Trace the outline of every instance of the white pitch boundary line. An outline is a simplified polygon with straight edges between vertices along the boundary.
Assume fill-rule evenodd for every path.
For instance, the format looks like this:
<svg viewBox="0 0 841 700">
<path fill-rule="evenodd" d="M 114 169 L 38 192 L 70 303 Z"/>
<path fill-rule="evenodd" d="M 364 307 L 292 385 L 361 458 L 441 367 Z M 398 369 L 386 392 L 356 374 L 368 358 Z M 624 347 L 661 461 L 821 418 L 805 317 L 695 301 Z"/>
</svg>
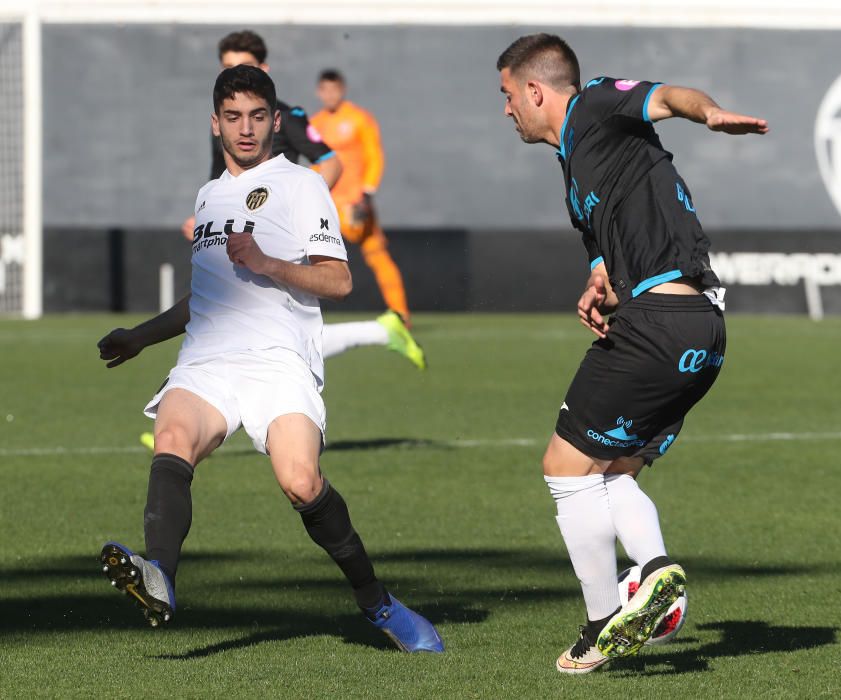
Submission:
<svg viewBox="0 0 841 700">
<path fill-rule="evenodd" d="M 785 432 L 726 434 L 712 436 L 690 435 L 682 439 L 687 442 L 747 442 L 829 440 L 841 440 L 841 431 L 833 432 Z M 120 454 L 131 454 L 147 452 L 146 448 L 139 446 L 64 447 L 57 446 L 38 448 L 0 448 L 0 457 L 9 457 Z M 430 440 L 429 447 L 466 448 L 497 447 L 530 447 L 543 445 L 545 441 L 531 438 L 508 438 L 506 439 L 473 439 L 440 441 Z M 411 440 L 406 441 L 414 448 L 423 447 L 423 440 L 419 439 L 416 444 Z M 400 447 L 399 443 L 394 447 Z"/>
<path fill-rule="evenodd" d="M 55 447 L 33 448 L 0 448 L 0 457 L 33 456 L 89 455 L 131 453 L 137 453 L 147 451 L 143 446 L 132 447 L 110 447 L 106 446 L 100 447 L 65 447 L 57 446 Z"/>
<path fill-rule="evenodd" d="M 697 442 L 703 441 L 708 442 L 755 442 L 778 441 L 829 440 L 836 440 L 841 439 L 841 432 L 837 431 L 833 432 L 804 432 L 800 433 L 786 432 L 757 433 L 755 434 L 727 434 L 716 436 L 688 436 L 683 440 Z"/>
</svg>

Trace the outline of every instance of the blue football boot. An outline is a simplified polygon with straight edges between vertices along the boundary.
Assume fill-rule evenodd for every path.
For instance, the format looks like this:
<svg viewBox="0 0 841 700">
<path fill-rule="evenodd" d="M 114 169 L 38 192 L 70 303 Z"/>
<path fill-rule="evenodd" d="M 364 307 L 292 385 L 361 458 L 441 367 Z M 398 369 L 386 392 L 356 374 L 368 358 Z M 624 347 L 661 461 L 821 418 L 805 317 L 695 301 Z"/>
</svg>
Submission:
<svg viewBox="0 0 841 700">
<path fill-rule="evenodd" d="M 392 640 L 401 651 L 410 652 L 427 652 L 440 653 L 444 651 L 444 644 L 434 626 L 426 619 L 405 606 L 392 596 L 386 594 L 385 603 L 377 610 L 370 609 L 365 611 L 366 617 L 378 628 Z"/>
<path fill-rule="evenodd" d="M 168 577 L 161 569 L 157 561 L 147 561 L 124 546 L 115 542 L 109 542 L 104 545 L 100 557 L 103 573 L 110 581 L 111 585 L 127 595 L 134 597 L 144 613 L 145 618 L 152 627 L 157 627 L 171 620 L 176 608 L 174 591 Z"/>
</svg>

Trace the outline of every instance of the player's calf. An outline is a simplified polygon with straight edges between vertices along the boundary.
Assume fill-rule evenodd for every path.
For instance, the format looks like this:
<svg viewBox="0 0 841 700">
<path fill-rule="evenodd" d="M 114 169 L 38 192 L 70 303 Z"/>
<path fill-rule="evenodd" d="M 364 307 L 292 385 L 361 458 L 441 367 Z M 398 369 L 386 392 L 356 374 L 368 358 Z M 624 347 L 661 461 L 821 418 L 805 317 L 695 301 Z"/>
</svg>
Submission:
<svg viewBox="0 0 841 700">
<path fill-rule="evenodd" d="M 362 541 L 352 525 L 346 503 L 340 494 L 324 478 L 322 491 L 309 503 L 295 506 L 311 539 L 325 550 L 342 571 L 352 588 L 357 604 L 372 624 L 385 633 L 401 650 L 409 652 L 424 651 L 443 652 L 443 642 L 432 624 L 420 615 L 401 604 L 398 600 L 389 595 L 375 574 L 373 566 Z"/>
</svg>

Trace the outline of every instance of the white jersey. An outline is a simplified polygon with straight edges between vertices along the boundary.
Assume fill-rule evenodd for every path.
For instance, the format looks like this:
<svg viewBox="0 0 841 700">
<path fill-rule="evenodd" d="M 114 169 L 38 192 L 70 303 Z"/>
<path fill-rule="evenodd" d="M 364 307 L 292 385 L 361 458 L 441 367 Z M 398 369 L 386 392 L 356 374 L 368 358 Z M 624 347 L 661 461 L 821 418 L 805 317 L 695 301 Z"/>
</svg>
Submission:
<svg viewBox="0 0 841 700">
<path fill-rule="evenodd" d="M 325 256 L 347 261 L 335 207 L 323 178 L 313 171 L 291 163 L 281 154 L 235 177 L 226 170 L 219 179 L 207 183 L 198 193 L 195 210 L 196 220 L 192 248 L 192 278 L 189 322 L 178 360 L 179 365 L 229 352 L 277 348 L 290 349 L 303 358 L 321 385 L 324 374 L 321 342 L 322 322 L 319 300 L 313 295 L 283 285 L 231 262 L 225 252 L 228 234 L 250 231 L 261 250 L 270 257 L 308 266 L 310 256 Z"/>
</svg>

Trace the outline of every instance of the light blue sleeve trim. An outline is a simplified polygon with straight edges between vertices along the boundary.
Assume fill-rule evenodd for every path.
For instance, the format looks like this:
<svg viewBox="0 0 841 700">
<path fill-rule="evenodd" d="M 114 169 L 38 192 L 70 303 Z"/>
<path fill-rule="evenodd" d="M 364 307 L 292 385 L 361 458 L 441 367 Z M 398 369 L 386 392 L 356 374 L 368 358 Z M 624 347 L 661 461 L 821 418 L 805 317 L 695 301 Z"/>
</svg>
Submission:
<svg viewBox="0 0 841 700">
<path fill-rule="evenodd" d="M 559 148 L 557 152 L 565 160 L 567 155 L 564 140 L 566 127 L 575 105 L 582 94 L 578 93 L 571 101 L 561 128 L 559 136 L 560 143 L 559 144 Z"/>
<path fill-rule="evenodd" d="M 656 286 L 673 280 L 682 277 L 683 273 L 678 269 L 677 269 L 648 278 L 639 283 L 632 291 L 632 297 L 636 297 L 648 290 Z"/>
<path fill-rule="evenodd" d="M 644 101 L 642 109 L 642 117 L 645 122 L 651 122 L 648 112 L 648 107 L 649 101 L 654 91 L 664 83 L 655 83 L 650 89 Z"/>
<path fill-rule="evenodd" d="M 335 156 L 336 155 L 335 151 L 328 151 L 330 152 L 324 154 L 314 161 L 314 164 L 318 164 L 331 158 Z"/>
<path fill-rule="evenodd" d="M 591 271 L 595 269 L 598 265 L 604 262 L 604 260 L 603 256 L 599 256 L 590 263 L 590 267 Z"/>
</svg>

